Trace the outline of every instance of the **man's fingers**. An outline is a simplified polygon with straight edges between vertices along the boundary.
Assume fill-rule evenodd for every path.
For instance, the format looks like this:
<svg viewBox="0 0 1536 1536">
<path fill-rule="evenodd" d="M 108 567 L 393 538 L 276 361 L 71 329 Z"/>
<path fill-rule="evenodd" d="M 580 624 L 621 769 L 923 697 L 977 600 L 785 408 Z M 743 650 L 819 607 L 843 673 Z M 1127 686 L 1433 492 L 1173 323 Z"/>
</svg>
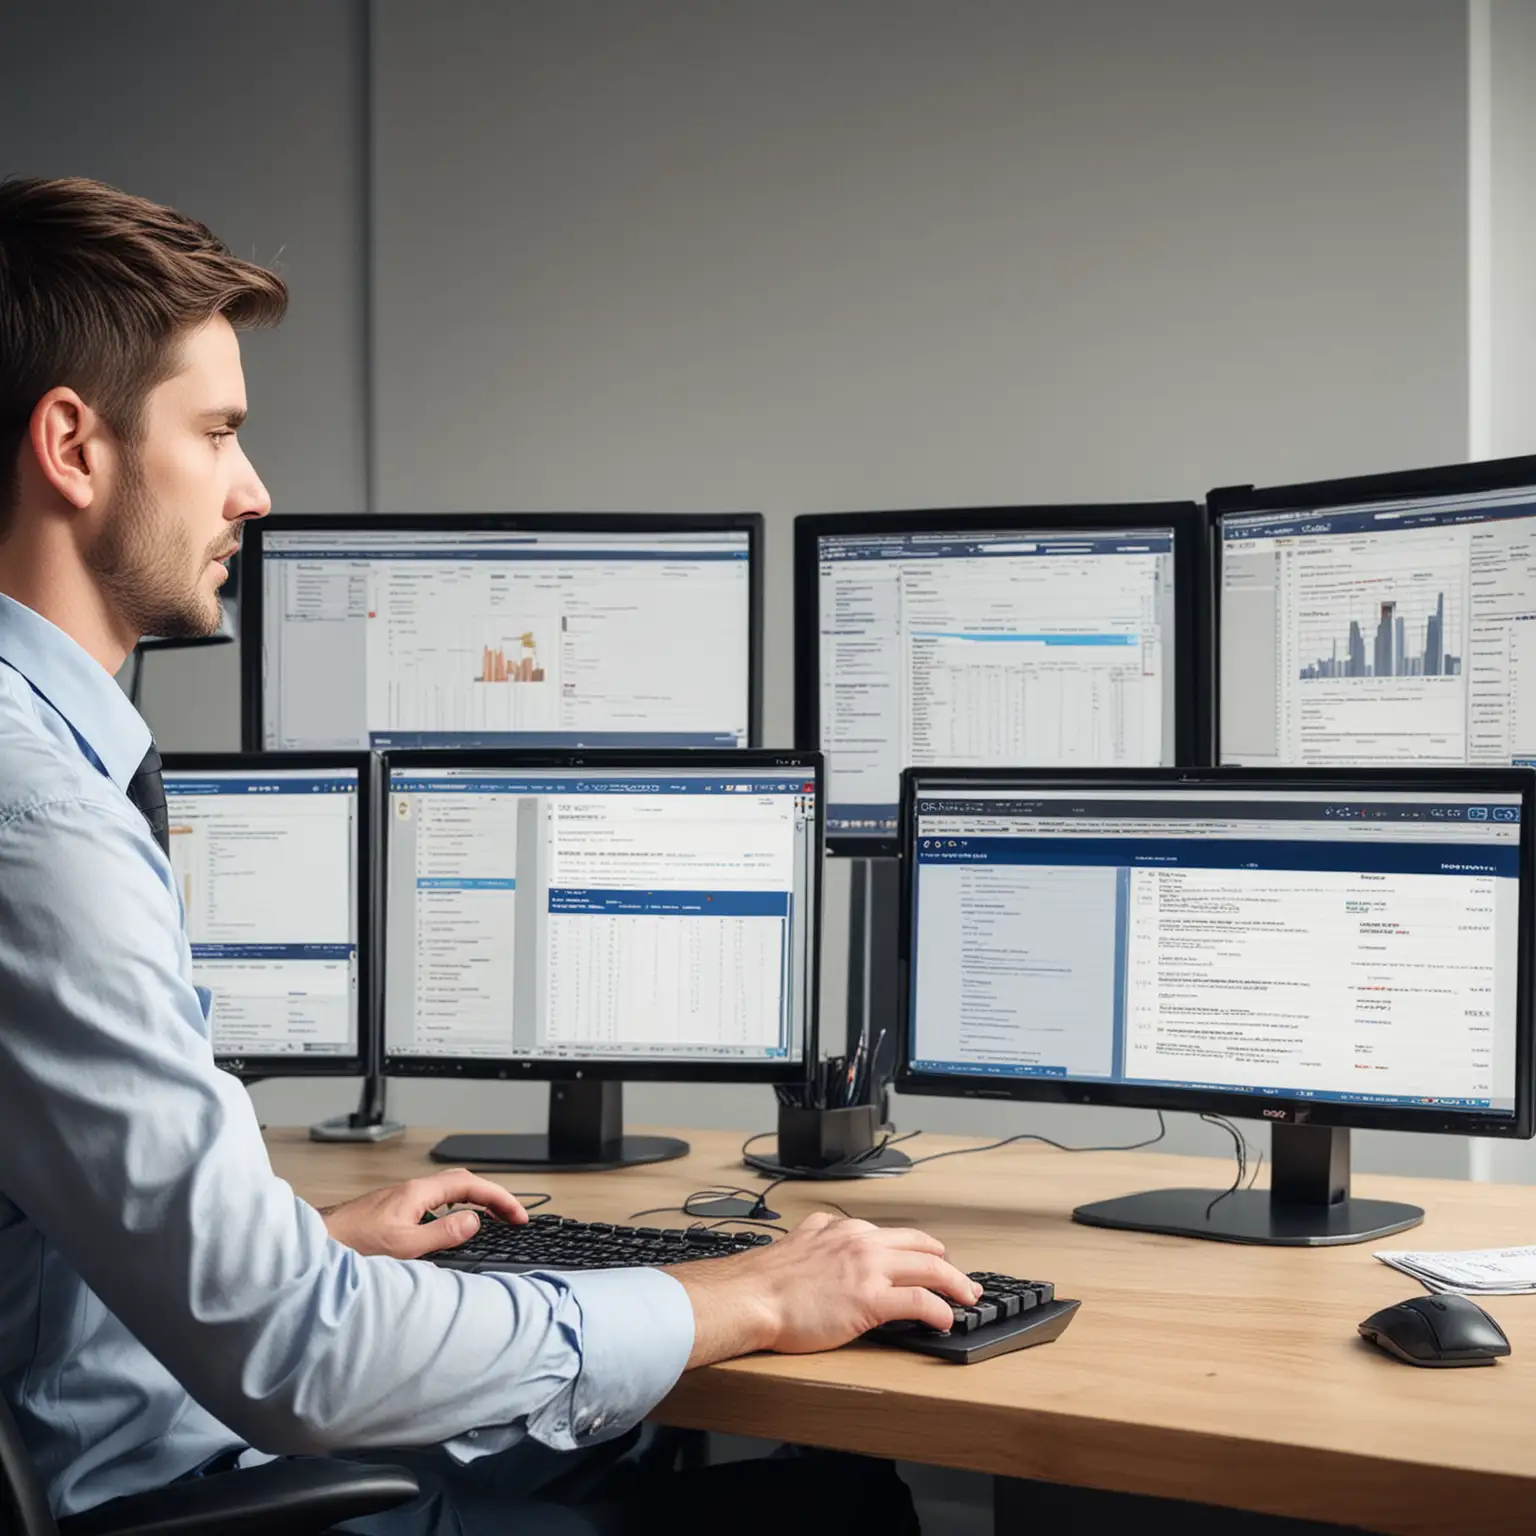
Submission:
<svg viewBox="0 0 1536 1536">
<path fill-rule="evenodd" d="M 946 1250 L 942 1242 L 921 1230 L 910 1228 L 876 1228 L 878 1238 L 883 1244 L 894 1248 L 942 1256 Z"/>
<path fill-rule="evenodd" d="M 470 1173 L 467 1169 L 457 1168 L 427 1176 L 415 1182 L 422 1193 L 425 1209 L 433 1209 L 446 1204 L 472 1203 L 483 1206 L 504 1221 L 518 1225 L 527 1221 L 527 1213 L 512 1194 L 494 1182 Z"/>
<path fill-rule="evenodd" d="M 880 1306 L 881 1321 L 914 1320 L 940 1330 L 949 1330 L 953 1321 L 952 1309 L 948 1303 L 928 1289 L 921 1287 L 895 1287 L 884 1294 Z"/>
<path fill-rule="evenodd" d="M 917 1286 L 940 1292 L 960 1305 L 971 1306 L 982 1291 L 979 1285 L 946 1261 L 933 1254 L 902 1251 L 892 1254 L 887 1272 L 892 1287 L 898 1289 Z"/>
<path fill-rule="evenodd" d="M 401 1258 L 420 1258 L 439 1251 L 457 1246 L 472 1237 L 480 1227 L 480 1217 L 473 1211 L 459 1211 L 412 1228 L 400 1240 L 395 1256 Z"/>
<path fill-rule="evenodd" d="M 817 1211 L 806 1217 L 799 1224 L 796 1231 L 814 1232 L 822 1230 L 830 1225 L 837 1219 L 831 1213 L 823 1211 Z"/>
</svg>

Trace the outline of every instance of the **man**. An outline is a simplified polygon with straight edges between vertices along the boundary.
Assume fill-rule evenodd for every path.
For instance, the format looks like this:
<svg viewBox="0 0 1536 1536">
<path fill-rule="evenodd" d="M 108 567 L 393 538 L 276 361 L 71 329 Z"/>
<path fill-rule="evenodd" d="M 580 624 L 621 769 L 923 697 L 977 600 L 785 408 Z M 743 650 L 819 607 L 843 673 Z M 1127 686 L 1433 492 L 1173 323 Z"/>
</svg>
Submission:
<svg viewBox="0 0 1536 1536">
<path fill-rule="evenodd" d="M 266 515 L 270 498 L 238 442 L 247 406 L 236 330 L 280 320 L 287 291 L 276 275 L 236 259 L 199 223 L 97 183 L 75 179 L 0 183 L 0 1385 L 61 1514 L 249 1456 L 442 1445 L 431 1507 L 366 1523 L 369 1530 L 536 1530 L 507 1500 L 550 1482 L 581 1452 L 636 1425 L 686 1369 L 755 1350 L 833 1349 L 888 1318 L 917 1317 L 945 1326 L 948 1296 L 969 1302 L 977 1291 L 926 1235 L 815 1216 L 774 1246 L 731 1261 L 566 1277 L 463 1275 L 412 1261 L 473 1231 L 472 1213 L 421 1226 L 426 1210 L 472 1201 L 511 1221 L 526 1219 L 509 1193 L 462 1171 L 435 1175 L 320 1214 L 273 1174 L 247 1095 L 210 1057 L 207 993 L 193 987 L 179 898 L 164 850 L 164 798 L 151 734 L 112 680 L 142 634 L 208 634 L 244 521 Z"/>
</svg>

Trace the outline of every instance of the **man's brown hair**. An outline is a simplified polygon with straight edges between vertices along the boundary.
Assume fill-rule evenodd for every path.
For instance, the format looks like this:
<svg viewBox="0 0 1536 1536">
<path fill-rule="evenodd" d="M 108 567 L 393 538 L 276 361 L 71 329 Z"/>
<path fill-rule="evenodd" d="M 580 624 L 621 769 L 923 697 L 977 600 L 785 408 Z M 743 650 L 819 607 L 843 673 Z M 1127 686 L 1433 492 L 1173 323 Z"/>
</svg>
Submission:
<svg viewBox="0 0 1536 1536">
<path fill-rule="evenodd" d="M 237 328 L 276 324 L 287 307 L 287 286 L 275 273 L 234 257 L 207 227 L 179 212 L 86 178 L 16 178 L 0 182 L 0 538 L 6 533 L 18 496 L 19 456 L 33 409 L 44 394 L 60 385 L 72 388 L 129 444 L 139 440 L 146 397 L 175 372 L 181 336 L 221 313 Z"/>
</svg>

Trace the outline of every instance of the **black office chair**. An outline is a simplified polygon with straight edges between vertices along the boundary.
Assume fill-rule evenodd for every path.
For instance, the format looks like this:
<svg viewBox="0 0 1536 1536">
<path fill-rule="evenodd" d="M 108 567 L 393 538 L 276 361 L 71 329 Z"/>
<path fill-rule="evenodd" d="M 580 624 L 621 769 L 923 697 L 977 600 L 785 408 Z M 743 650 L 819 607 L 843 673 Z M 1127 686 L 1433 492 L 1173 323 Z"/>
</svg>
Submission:
<svg viewBox="0 0 1536 1536">
<path fill-rule="evenodd" d="M 179 1482 L 151 1491 L 118 1499 L 56 1523 L 8 1406 L 0 1399 L 0 1536 L 319 1536 L 341 1522 L 398 1507 L 419 1496 L 418 1479 L 404 1468 L 321 1458 L 298 1458 Z"/>
</svg>

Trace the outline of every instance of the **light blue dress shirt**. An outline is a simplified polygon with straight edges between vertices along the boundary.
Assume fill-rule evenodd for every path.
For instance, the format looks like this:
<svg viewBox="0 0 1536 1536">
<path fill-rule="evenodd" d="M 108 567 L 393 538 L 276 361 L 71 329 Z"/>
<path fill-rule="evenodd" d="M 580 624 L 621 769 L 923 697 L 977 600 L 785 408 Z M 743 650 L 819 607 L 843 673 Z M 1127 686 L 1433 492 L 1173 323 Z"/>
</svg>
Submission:
<svg viewBox="0 0 1536 1536">
<path fill-rule="evenodd" d="M 474 1275 L 355 1253 L 330 1238 L 321 1217 L 273 1173 L 247 1092 L 212 1062 L 206 996 L 194 988 L 179 896 L 169 864 L 124 790 L 150 743 L 150 732 L 106 670 L 52 623 L 0 594 L 0 1383 L 60 1515 L 172 1481 L 217 1453 L 245 1444 L 274 1455 L 444 1443 L 460 1461 L 507 1448 L 526 1436 L 560 1451 L 597 1443 L 636 1424 L 676 1382 L 693 1344 L 693 1312 L 683 1287 L 659 1271 L 596 1272 L 567 1277 Z"/>
</svg>

